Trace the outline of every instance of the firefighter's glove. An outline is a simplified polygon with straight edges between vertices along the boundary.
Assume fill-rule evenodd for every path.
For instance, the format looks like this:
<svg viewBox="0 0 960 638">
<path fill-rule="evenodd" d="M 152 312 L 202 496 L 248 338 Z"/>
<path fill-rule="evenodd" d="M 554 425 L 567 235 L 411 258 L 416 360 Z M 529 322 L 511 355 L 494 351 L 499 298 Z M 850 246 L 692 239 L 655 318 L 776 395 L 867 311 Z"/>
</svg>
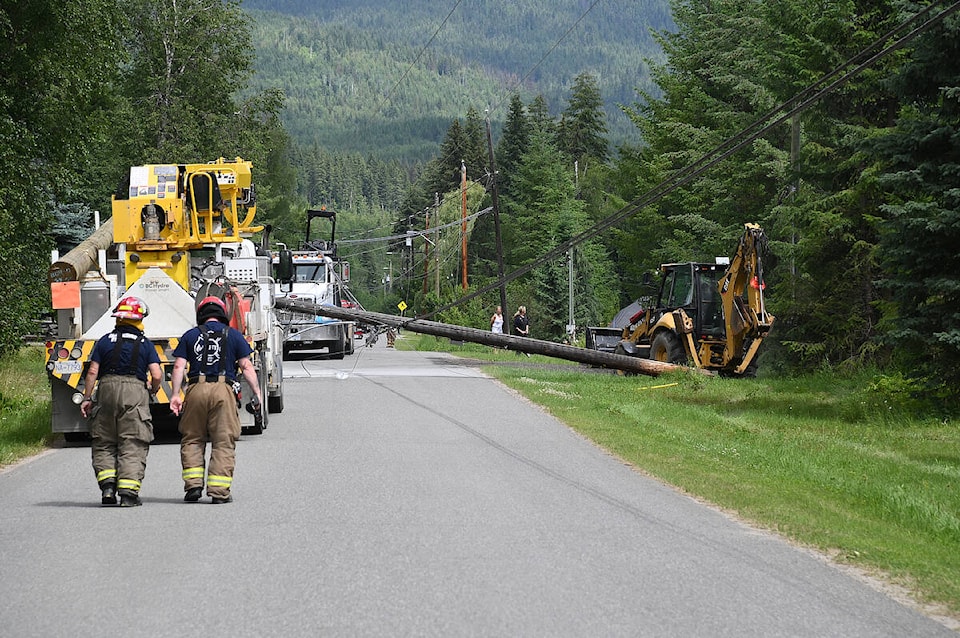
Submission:
<svg viewBox="0 0 960 638">
<path fill-rule="evenodd" d="M 250 401 L 246 405 L 246 410 L 253 415 L 255 426 L 262 429 L 263 427 L 263 416 L 261 408 L 261 401 L 257 396 L 253 396 Z"/>
</svg>

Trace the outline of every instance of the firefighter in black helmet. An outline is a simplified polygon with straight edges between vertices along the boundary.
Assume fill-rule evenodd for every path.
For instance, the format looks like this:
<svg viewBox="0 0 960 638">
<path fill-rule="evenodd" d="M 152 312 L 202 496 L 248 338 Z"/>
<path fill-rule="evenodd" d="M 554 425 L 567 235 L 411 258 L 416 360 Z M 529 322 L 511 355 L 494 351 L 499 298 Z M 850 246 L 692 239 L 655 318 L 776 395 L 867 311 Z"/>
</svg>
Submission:
<svg viewBox="0 0 960 638">
<path fill-rule="evenodd" d="M 150 443 L 153 439 L 152 420 L 149 403 L 150 394 L 155 394 L 160 389 L 161 373 L 159 356 L 152 342 L 144 336 L 142 320 L 149 312 L 145 303 L 137 297 L 129 296 L 120 300 L 111 315 L 116 318 L 116 328 L 98 341 L 91 355 L 91 362 L 85 378 L 84 395 L 80 408 L 84 417 L 91 417 L 92 460 L 104 505 L 116 504 L 118 493 L 122 507 L 141 505 L 140 490 Z M 92 400 L 94 389 L 99 380 L 96 405 Z"/>
<path fill-rule="evenodd" d="M 180 415 L 182 477 L 184 482 L 185 502 L 196 502 L 202 497 L 205 475 L 207 491 L 214 504 L 230 502 L 235 460 L 235 449 L 241 430 L 234 387 L 238 368 L 255 395 L 255 406 L 259 410 L 261 399 L 257 375 L 250 358 L 252 350 L 242 334 L 230 326 L 225 303 L 218 297 L 210 296 L 203 299 L 197 307 L 197 326 L 184 334 L 174 352 L 175 361 L 172 377 L 171 411 Z M 180 399 L 180 389 L 186 371 L 188 384 L 184 398 Z M 211 444 L 209 467 L 205 470 L 206 440 Z"/>
</svg>

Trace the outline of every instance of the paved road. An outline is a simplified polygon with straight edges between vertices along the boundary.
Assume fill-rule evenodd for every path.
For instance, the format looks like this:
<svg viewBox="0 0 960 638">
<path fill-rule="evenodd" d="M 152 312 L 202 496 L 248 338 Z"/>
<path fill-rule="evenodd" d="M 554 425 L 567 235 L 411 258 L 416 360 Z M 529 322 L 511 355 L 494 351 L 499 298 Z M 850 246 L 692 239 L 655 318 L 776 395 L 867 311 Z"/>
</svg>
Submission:
<svg viewBox="0 0 960 638">
<path fill-rule="evenodd" d="M 0 475 L 0 636 L 32 636 L 538 636 L 954 636 L 953 632 L 849 577 L 810 554 L 737 522 L 633 471 L 471 367 L 443 355 L 388 351 L 382 344 L 337 362 L 287 362 L 286 411 L 274 416 L 265 435 L 241 440 L 232 505 L 183 504 L 176 443 L 153 446 L 140 509 L 100 508 L 86 447 L 57 449 Z"/>
</svg>

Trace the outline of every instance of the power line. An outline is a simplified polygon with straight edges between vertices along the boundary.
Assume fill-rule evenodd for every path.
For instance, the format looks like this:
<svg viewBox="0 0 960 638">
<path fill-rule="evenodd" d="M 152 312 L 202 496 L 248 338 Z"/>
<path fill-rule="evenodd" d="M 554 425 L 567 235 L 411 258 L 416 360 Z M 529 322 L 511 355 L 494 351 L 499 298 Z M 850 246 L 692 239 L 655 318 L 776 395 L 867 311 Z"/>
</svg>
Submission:
<svg viewBox="0 0 960 638">
<path fill-rule="evenodd" d="M 532 262 L 505 275 L 502 281 L 498 280 L 429 313 L 411 319 L 425 319 L 491 291 L 524 275 L 580 244 L 593 238 L 692 181 L 774 128 L 821 99 L 890 53 L 899 49 L 960 9 L 960 0 L 958 0 L 937 15 L 927 20 L 878 52 L 871 54 L 892 36 L 905 30 L 931 12 L 932 5 L 878 39 L 875 43 L 817 81 L 783 104 L 773 109 L 745 129 L 732 136 L 694 162 L 676 172 L 643 195 L 585 231 L 560 244 Z M 826 80 L 838 78 L 817 90 Z M 855 64 L 853 68 L 845 73 L 841 71 Z M 770 121 L 778 112 L 783 114 Z"/>
<path fill-rule="evenodd" d="M 440 226 L 435 226 L 423 231 L 418 230 L 408 233 L 363 239 L 336 241 L 337 245 L 351 245 L 377 243 L 405 238 L 409 236 L 416 236 L 429 235 L 444 229 L 456 226 L 461 226 L 463 219 L 459 219 Z M 465 217 L 467 221 L 471 221 L 481 216 L 491 212 L 493 208 L 489 207 Z"/>
<path fill-rule="evenodd" d="M 540 66 L 580 23 L 601 0 L 594 0 L 590 5 L 556 42 L 552 45 L 534 66 L 518 81 L 513 86 L 501 100 L 494 106 L 490 110 L 491 113 L 497 110 L 506 100 L 509 94 L 518 86 L 522 85 Z"/>
<path fill-rule="evenodd" d="M 379 113 L 385 104 L 419 61 L 425 52 L 436 38 L 454 12 L 461 4 L 462 0 L 457 0 L 454 5 L 428 41 L 421 49 L 414 60 L 407 68 L 393 87 L 381 100 L 374 112 Z"/>
</svg>

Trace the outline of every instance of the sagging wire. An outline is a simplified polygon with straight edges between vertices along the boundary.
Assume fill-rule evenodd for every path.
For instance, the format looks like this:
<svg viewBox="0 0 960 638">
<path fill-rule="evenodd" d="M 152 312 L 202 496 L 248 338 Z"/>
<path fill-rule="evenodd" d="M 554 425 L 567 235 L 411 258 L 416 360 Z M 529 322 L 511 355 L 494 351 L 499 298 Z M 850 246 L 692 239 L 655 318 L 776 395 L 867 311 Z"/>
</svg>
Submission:
<svg viewBox="0 0 960 638">
<path fill-rule="evenodd" d="M 694 162 L 681 169 L 617 212 L 598 222 L 594 226 L 563 242 L 534 261 L 475 291 L 428 313 L 412 317 L 406 322 L 429 318 L 498 288 L 528 273 L 576 246 L 597 236 L 702 175 L 766 133 L 827 95 L 887 55 L 899 49 L 960 9 L 960 0 L 875 53 L 871 53 L 896 34 L 911 26 L 933 10 L 933 4 L 881 37 L 872 45 L 803 90 L 786 102 L 770 110 L 749 126 L 729 138 Z M 853 68 L 843 74 L 843 70 L 855 64 Z M 820 88 L 827 80 L 836 79 Z M 770 121 L 778 113 L 782 114 Z"/>
</svg>

